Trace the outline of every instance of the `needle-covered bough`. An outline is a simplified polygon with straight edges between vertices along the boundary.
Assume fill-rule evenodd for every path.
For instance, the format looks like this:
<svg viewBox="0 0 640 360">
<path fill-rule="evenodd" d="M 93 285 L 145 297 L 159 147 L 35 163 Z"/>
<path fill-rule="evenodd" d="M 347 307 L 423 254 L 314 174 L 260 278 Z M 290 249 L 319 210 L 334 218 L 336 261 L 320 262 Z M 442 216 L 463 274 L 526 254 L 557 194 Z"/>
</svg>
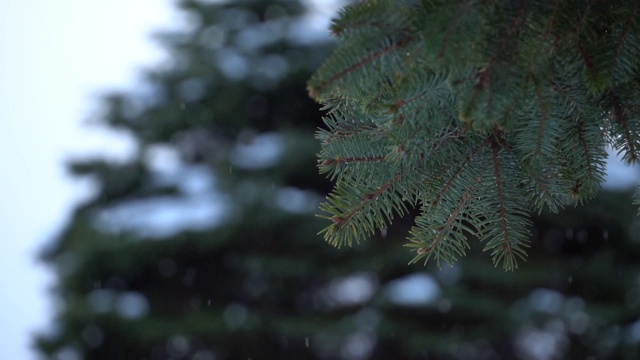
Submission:
<svg viewBox="0 0 640 360">
<path fill-rule="evenodd" d="M 494 262 L 509 270 L 516 268 L 518 259 L 525 259 L 530 235 L 530 212 L 546 209 L 557 213 L 564 205 L 578 203 L 595 196 L 605 175 L 606 146 L 616 149 L 627 163 L 637 163 L 640 156 L 640 1 L 587 1 L 581 0 L 525 1 L 500 0 L 488 1 L 378 1 L 363 1 L 343 9 L 330 27 L 337 40 L 336 50 L 307 84 L 310 95 L 324 106 L 326 127 L 316 134 L 322 145 L 319 163 L 320 171 L 335 181 L 335 188 L 320 208 L 332 223 L 322 232 L 328 242 L 336 246 L 351 245 L 388 226 L 394 218 L 419 205 L 421 211 L 410 234 L 408 246 L 416 252 L 413 262 L 431 259 L 451 263 L 464 254 L 470 238 L 478 239 L 491 254 Z"/>
</svg>

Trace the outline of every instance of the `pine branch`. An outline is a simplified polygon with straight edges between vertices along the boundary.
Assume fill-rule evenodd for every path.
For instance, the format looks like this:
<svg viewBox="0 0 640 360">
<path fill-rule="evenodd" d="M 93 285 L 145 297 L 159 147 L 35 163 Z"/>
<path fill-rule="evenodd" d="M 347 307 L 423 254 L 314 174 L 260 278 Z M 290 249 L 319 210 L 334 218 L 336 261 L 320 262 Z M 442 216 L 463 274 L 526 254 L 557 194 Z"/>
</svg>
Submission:
<svg viewBox="0 0 640 360">
<path fill-rule="evenodd" d="M 564 159 L 562 176 L 572 184 L 568 191 L 572 197 L 580 202 L 593 197 L 596 193 L 600 185 L 604 180 L 606 161 L 606 153 L 604 149 L 604 143 L 601 129 L 595 124 L 587 122 L 586 119 L 579 118 L 574 121 L 568 121 L 564 123 L 563 139 L 560 156 Z"/>
<path fill-rule="evenodd" d="M 553 1 L 424 1 L 420 2 L 380 0 L 361 3 L 343 11 L 332 27 L 339 41 L 338 48 L 309 82 L 309 93 L 331 110 L 326 120 L 328 129 L 317 132 L 321 141 L 320 170 L 336 181 L 336 187 L 322 208 L 333 222 L 324 232 L 326 240 L 338 246 L 363 239 L 391 222 L 395 214 L 406 214 L 408 206 L 422 206 L 408 245 L 418 251 L 411 263 L 422 259 L 451 262 L 464 254 L 468 238 L 477 237 L 490 253 L 495 264 L 512 271 L 526 256 L 529 238 L 529 210 L 541 211 L 545 207 L 555 212 L 572 200 L 581 202 L 595 195 L 604 178 L 607 144 L 613 146 L 630 163 L 640 159 L 640 39 L 640 4 L 634 0 L 620 0 L 615 7 L 605 2 Z"/>
<path fill-rule="evenodd" d="M 522 181 L 522 187 L 527 189 L 529 194 L 529 198 L 533 206 L 533 210 L 540 214 L 546 206 L 552 213 L 558 213 L 561 208 L 570 201 L 564 189 L 570 188 L 571 183 L 565 179 L 559 178 L 556 174 L 560 173 L 562 166 L 556 161 L 549 161 L 542 167 L 538 167 L 526 173 L 527 178 Z"/>
<path fill-rule="evenodd" d="M 439 186 L 433 188 L 438 189 L 437 194 L 434 200 L 430 201 L 426 201 L 430 203 L 430 206 L 438 206 L 444 197 L 449 194 L 451 188 L 455 182 L 459 180 L 464 170 L 466 170 L 475 156 L 481 148 L 477 147 L 468 156 L 464 157 L 463 161 L 459 165 L 455 167 L 453 174 L 446 176 L 447 180 Z"/>
<path fill-rule="evenodd" d="M 618 151 L 618 155 L 622 155 L 622 160 L 629 164 L 638 162 L 640 158 L 640 99 L 630 100 L 631 106 L 627 106 L 626 101 L 612 91 L 608 95 L 609 103 L 611 107 L 611 115 L 613 122 L 609 129 L 613 147 Z M 640 86 L 639 80 L 637 86 Z"/>
<path fill-rule="evenodd" d="M 386 228 L 394 217 L 394 212 L 401 216 L 408 211 L 402 195 L 398 188 L 397 183 L 402 179 L 402 175 L 397 175 L 380 186 L 365 192 L 358 187 L 343 184 L 335 188 L 333 193 L 327 197 L 327 202 L 321 204 L 320 209 L 329 215 L 322 215 L 334 223 L 319 233 L 324 235 L 325 240 L 334 246 L 339 247 L 345 245 L 352 246 L 354 241 L 358 243 L 374 233 L 376 229 Z"/>
<path fill-rule="evenodd" d="M 555 93 L 546 91 L 542 88 L 545 86 L 534 79 L 534 95 L 530 102 L 530 106 L 524 108 L 518 111 L 518 127 L 516 131 L 515 145 L 526 165 L 538 168 L 554 156 L 559 136 L 558 119 L 561 116 L 552 113 Z"/>
<path fill-rule="evenodd" d="M 627 13 L 626 19 L 622 28 L 622 32 L 616 45 L 615 56 L 611 57 L 610 60 L 612 64 L 609 66 L 608 77 L 610 79 L 624 79 L 630 71 L 620 76 L 615 76 L 614 72 L 618 67 L 620 65 L 624 63 L 622 56 L 625 49 L 636 47 L 635 53 L 630 55 L 636 62 L 639 54 L 637 43 L 635 46 L 633 43 L 629 44 L 629 38 L 633 35 L 632 30 L 638 26 L 638 15 L 640 3 L 636 1 L 636 5 L 633 10 Z"/>
<path fill-rule="evenodd" d="M 460 257 L 465 255 L 465 248 L 469 247 L 466 237 L 465 232 L 473 234 L 476 230 L 469 227 L 468 222 L 472 222 L 472 219 L 467 219 L 467 214 L 466 210 L 469 202 L 473 196 L 473 188 L 468 189 L 456 204 L 455 202 L 452 210 L 450 206 L 446 206 L 447 210 L 440 208 L 440 213 L 449 213 L 444 222 L 442 222 L 440 217 L 434 215 L 434 209 L 442 203 L 426 205 L 423 209 L 423 214 L 416 219 L 416 225 L 411 232 L 410 243 L 404 246 L 417 248 L 417 255 L 409 262 L 411 264 L 424 259 L 425 266 L 429 259 L 433 256 L 439 268 L 441 264 L 441 259 L 451 265 Z"/>
<path fill-rule="evenodd" d="M 594 40 L 584 43 L 589 44 L 589 52 L 592 56 L 593 66 L 590 70 L 592 74 L 593 85 L 599 92 L 603 92 L 612 87 L 616 87 L 625 82 L 639 70 L 638 59 L 640 55 L 640 46 L 638 46 L 640 27 L 638 19 L 640 8 L 640 3 L 636 1 L 633 5 L 623 10 L 601 11 L 594 10 L 594 16 L 602 28 L 602 33 L 594 35 Z"/>
<path fill-rule="evenodd" d="M 379 0 L 375 2 L 365 1 L 357 3 L 352 6 L 341 9 L 337 18 L 333 19 L 330 29 L 333 35 L 342 40 L 355 34 L 363 33 L 379 32 L 385 34 L 408 31 L 411 24 L 406 21 L 410 18 L 403 13 L 407 10 L 405 1 L 405 6 L 399 7 L 398 3 L 404 1 L 400 0 Z"/>
<path fill-rule="evenodd" d="M 499 147 L 495 145 L 492 148 L 492 157 L 495 185 L 495 191 L 498 210 L 498 215 L 494 220 L 489 213 L 483 226 L 490 229 L 487 233 L 480 236 L 480 241 L 486 241 L 484 251 L 490 251 L 495 265 L 501 262 L 505 270 L 512 270 L 517 268 L 517 258 L 525 260 L 526 256 L 524 248 L 528 247 L 528 232 L 526 229 L 530 226 L 525 210 L 520 204 L 515 193 L 507 189 L 510 183 L 503 182 L 505 176 L 502 167 L 503 162 L 499 156 Z"/>
<path fill-rule="evenodd" d="M 344 59 L 350 57 L 348 53 L 352 52 L 352 48 L 342 48 L 344 53 L 338 52 L 331 58 L 319 69 L 317 74 L 310 81 L 308 87 L 309 95 L 319 101 L 325 100 L 327 95 L 331 93 L 331 89 L 339 85 L 344 85 L 348 78 L 355 76 L 356 72 L 375 62 L 379 61 L 386 57 L 397 54 L 397 51 L 407 46 L 412 39 L 405 35 L 395 39 L 385 39 L 381 40 L 381 45 L 377 47 L 378 49 L 371 52 L 367 51 L 365 55 L 354 60 L 349 64 L 345 66 Z M 391 66 L 383 66 L 387 68 L 394 68 L 393 63 L 395 62 L 392 57 L 389 61 Z M 366 37 L 356 42 L 361 42 L 368 43 Z M 358 90 L 366 89 L 366 87 L 360 87 Z M 330 74 L 328 77 L 325 73 Z"/>
</svg>

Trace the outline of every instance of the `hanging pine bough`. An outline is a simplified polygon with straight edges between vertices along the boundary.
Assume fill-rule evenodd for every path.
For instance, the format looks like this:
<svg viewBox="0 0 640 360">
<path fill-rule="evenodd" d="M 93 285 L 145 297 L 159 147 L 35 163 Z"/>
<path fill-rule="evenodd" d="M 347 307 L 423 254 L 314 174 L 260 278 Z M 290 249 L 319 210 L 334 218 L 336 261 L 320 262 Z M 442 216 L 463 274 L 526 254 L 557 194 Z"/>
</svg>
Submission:
<svg viewBox="0 0 640 360">
<path fill-rule="evenodd" d="M 422 207 L 407 244 L 417 253 L 411 262 L 433 259 L 450 263 L 466 253 L 468 237 L 478 238 L 495 262 L 509 271 L 517 267 L 517 260 L 525 258 L 529 244 L 530 212 L 546 209 L 556 212 L 567 204 L 581 203 L 595 195 L 604 179 L 607 144 L 616 149 L 627 163 L 637 163 L 640 156 L 640 0 L 603 1 L 567 0 L 545 1 L 371 1 L 364 1 L 343 9 L 330 28 L 338 42 L 338 48 L 308 83 L 309 94 L 327 109 L 326 128 L 316 134 L 322 145 L 318 167 L 337 184 L 320 208 L 332 222 L 323 232 L 327 241 L 338 247 L 365 239 L 414 207 Z"/>
</svg>

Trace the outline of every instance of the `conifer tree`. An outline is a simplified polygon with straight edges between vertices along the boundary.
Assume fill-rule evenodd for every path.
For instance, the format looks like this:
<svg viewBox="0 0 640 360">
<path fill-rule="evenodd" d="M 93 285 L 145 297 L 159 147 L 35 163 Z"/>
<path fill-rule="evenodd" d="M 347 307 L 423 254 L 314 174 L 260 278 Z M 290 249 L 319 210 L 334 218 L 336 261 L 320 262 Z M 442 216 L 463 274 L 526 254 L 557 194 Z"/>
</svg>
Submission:
<svg viewBox="0 0 640 360">
<path fill-rule="evenodd" d="M 330 26 L 339 46 L 308 83 L 309 94 L 326 107 L 325 127 L 316 134 L 322 145 L 318 168 L 335 182 L 335 188 L 321 208 L 332 224 L 323 231 L 326 240 L 336 246 L 351 245 L 388 226 L 396 216 L 404 216 L 412 206 L 421 209 L 406 245 L 417 251 L 412 262 L 433 259 L 438 263 L 455 261 L 468 250 L 468 238 L 475 237 L 491 255 L 494 263 L 508 270 L 516 269 L 519 259 L 525 259 L 530 237 L 531 213 L 546 210 L 557 212 L 566 205 L 583 203 L 596 195 L 605 174 L 606 146 L 612 146 L 628 164 L 639 162 L 640 152 L 640 2 L 634 0 L 482 1 L 410 1 L 370 0 L 345 7 Z"/>
<path fill-rule="evenodd" d="M 640 283 L 640 243 L 628 202 L 629 192 L 602 192 L 586 206 L 565 211 L 561 217 L 545 213 L 533 216 L 534 229 L 527 267 L 515 272 L 491 271 L 491 263 L 475 257 L 437 271 L 433 262 L 426 267 L 405 265 L 407 250 L 400 247 L 412 219 L 397 219 L 387 230 L 360 246 L 338 251 L 315 236 L 324 224 L 314 216 L 317 199 L 329 190 L 329 183 L 316 173 L 314 157 L 320 149 L 312 133 L 322 122 L 317 107 L 304 93 L 305 82 L 329 52 L 329 44 L 296 41 L 286 29 L 304 13 L 302 2 L 287 0 L 232 0 L 224 2 L 181 0 L 180 7 L 190 18 L 198 19 L 188 31 L 162 35 L 172 63 L 146 72 L 146 87 L 106 96 L 102 123 L 111 128 L 125 129 L 137 140 L 138 148 L 124 163 L 98 157 L 74 161 L 70 168 L 76 175 L 94 178 L 97 192 L 77 207 L 66 227 L 50 243 L 42 257 L 55 272 L 55 330 L 37 337 L 39 356 L 48 359 L 139 359 L 158 360 L 307 359 L 376 360 L 399 359 L 497 359 L 587 358 L 636 360 L 640 354 Z M 197 222 L 176 226 L 166 214 L 178 204 L 183 217 L 221 202 L 230 206 L 223 216 L 196 216 Z M 289 70 L 279 78 L 271 77 L 279 56 L 286 58 Z M 273 160 L 261 145 L 272 140 L 280 145 L 281 155 Z M 244 73 L 231 65 L 250 64 Z M 155 165 L 174 165 L 173 172 Z M 176 156 L 167 162 L 167 153 Z"/>
</svg>

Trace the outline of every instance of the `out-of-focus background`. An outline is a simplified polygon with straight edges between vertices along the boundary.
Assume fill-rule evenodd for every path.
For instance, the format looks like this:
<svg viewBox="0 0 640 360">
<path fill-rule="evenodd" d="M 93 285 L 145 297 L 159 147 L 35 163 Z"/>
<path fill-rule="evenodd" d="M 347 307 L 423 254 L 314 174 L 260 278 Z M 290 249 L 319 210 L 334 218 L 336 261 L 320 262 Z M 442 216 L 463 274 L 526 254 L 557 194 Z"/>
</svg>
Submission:
<svg viewBox="0 0 640 360">
<path fill-rule="evenodd" d="M 637 358 L 640 354 L 640 226 L 629 198 L 639 180 L 638 171 L 611 161 L 605 191 L 587 206 L 535 217 L 530 260 L 514 273 L 502 273 L 477 246 L 454 267 L 408 266 L 411 254 L 402 246 L 410 217 L 354 249 L 332 249 L 315 234 L 326 224 L 315 217 L 317 205 L 331 185 L 316 172 L 314 130 L 322 125 L 318 106 L 306 97 L 305 82 L 331 50 L 327 21 L 346 0 L 132 1 L 29 1 L 0 3 L 0 241 L 0 359 L 288 359 L 482 359 Z"/>
<path fill-rule="evenodd" d="M 178 27 L 177 13 L 169 1 L 144 0 L 132 2 L 123 0 L 109 1 L 59 1 L 31 0 L 0 2 L 0 166 L 2 173 L 0 184 L 0 239 L 2 246 L 0 271 L 0 359 L 28 359 L 36 357 L 27 351 L 33 341 L 32 334 L 50 322 L 54 304 L 47 288 L 52 282 L 52 273 L 37 260 L 37 255 L 69 219 L 75 202 L 87 197 L 94 190 L 90 183 L 72 179 L 62 163 L 69 158 L 94 153 L 106 153 L 114 157 L 126 157 L 131 151 L 131 139 L 101 130 L 92 130 L 84 124 L 95 109 L 99 93 L 112 88 L 134 86 L 140 66 L 161 62 L 163 51 L 149 40 L 151 29 Z"/>
<path fill-rule="evenodd" d="M 114 88 L 134 87 L 140 67 L 160 62 L 163 56 L 161 48 L 149 40 L 152 29 L 180 27 L 179 17 L 170 1 L 146 0 L 81 1 L 67 0 L 62 1 L 28 0 L 26 1 L 0 1 L 0 180 L 0 359 L 35 359 L 35 353 L 29 351 L 36 330 L 43 329 L 52 319 L 54 304 L 48 288 L 52 283 L 52 273 L 37 258 L 44 245 L 52 240 L 70 218 L 74 204 L 90 195 L 95 189 L 89 182 L 71 179 L 63 163 L 71 157 L 102 153 L 115 158 L 127 157 L 132 151 L 132 138 L 87 127 L 86 123 L 95 111 L 99 93 Z"/>
</svg>

